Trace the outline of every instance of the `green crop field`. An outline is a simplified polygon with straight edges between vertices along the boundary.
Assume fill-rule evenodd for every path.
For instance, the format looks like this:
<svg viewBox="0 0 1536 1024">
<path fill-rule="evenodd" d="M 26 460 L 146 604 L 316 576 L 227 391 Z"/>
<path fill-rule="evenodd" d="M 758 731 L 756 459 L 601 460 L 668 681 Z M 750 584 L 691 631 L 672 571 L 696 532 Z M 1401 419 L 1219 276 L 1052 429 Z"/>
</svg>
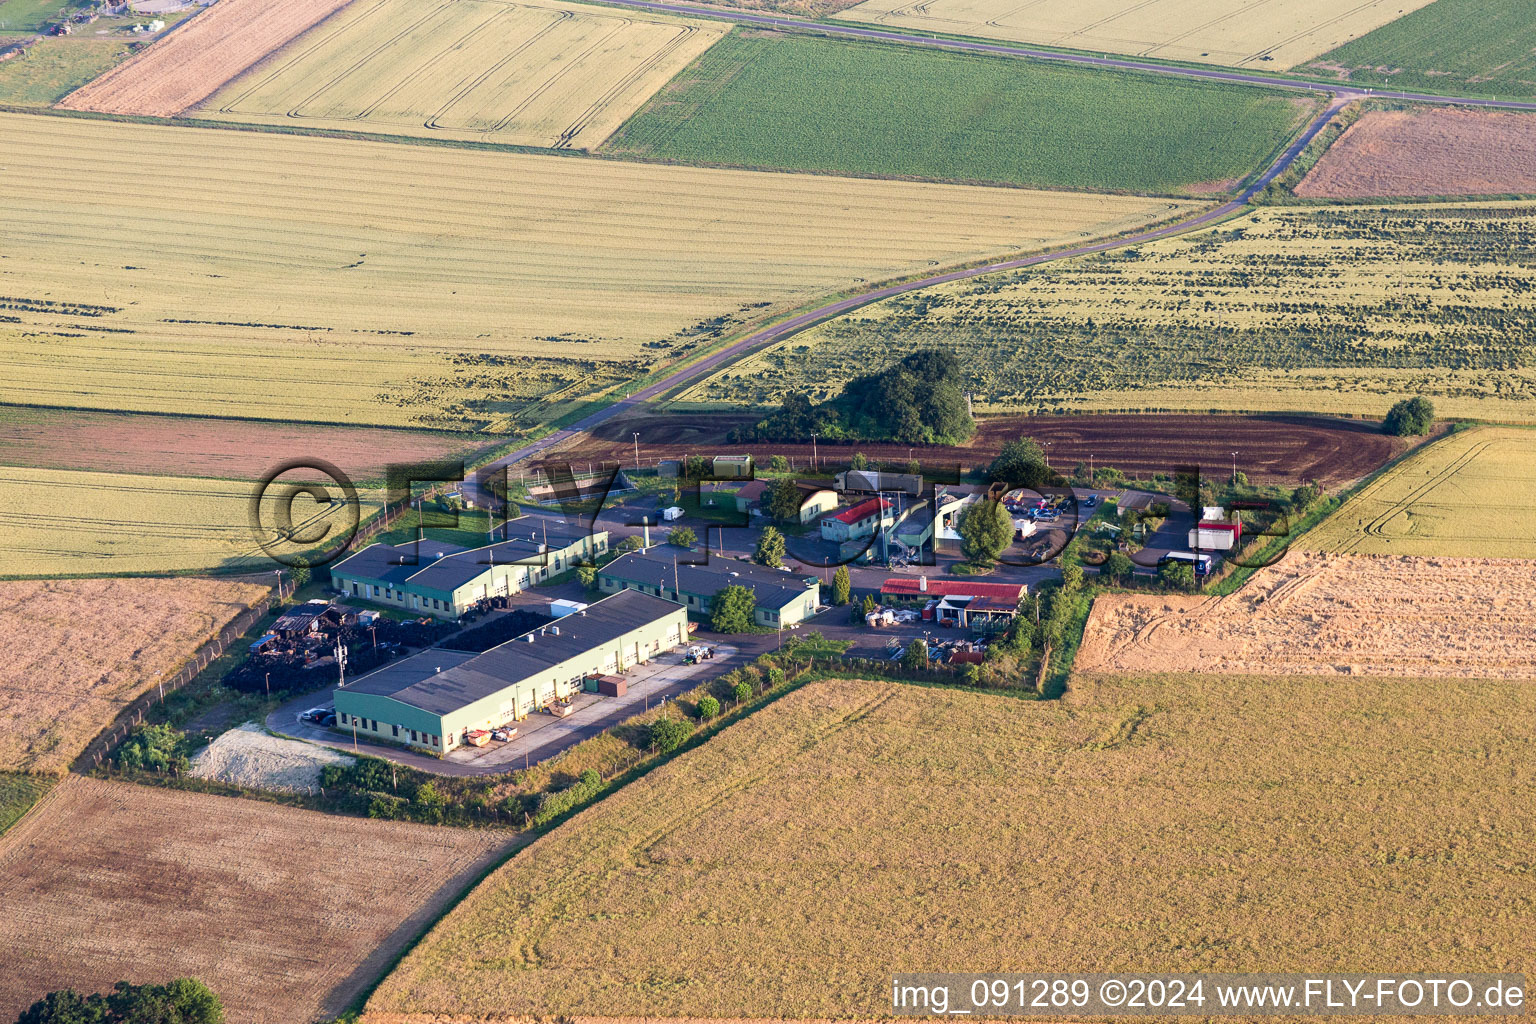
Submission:
<svg viewBox="0 0 1536 1024">
<path fill-rule="evenodd" d="M 1296 70 L 1344 74 L 1351 84 L 1378 86 L 1397 90 L 1439 93 L 1460 93 L 1511 98 L 1536 96 L 1536 6 L 1525 0 L 1438 0 L 1319 57 Z"/>
<path fill-rule="evenodd" d="M 1079 188 L 1150 191 L 1217 190 L 1255 171 L 1312 108 L 1311 102 L 1268 90 L 1094 71 L 1025 61 L 799 35 L 782 36 L 737 30 L 698 59 L 618 131 L 604 148 L 609 152 L 716 164 Z"/>
<path fill-rule="evenodd" d="M 1536 422 L 1536 265 L 1526 256 L 1536 244 L 1536 204 L 1509 202 L 1323 209 L 1263 209 L 1217 228 L 1105 254 L 926 289 L 860 309 L 765 350 L 685 392 L 688 402 L 772 404 L 788 389 L 826 398 L 853 376 L 873 371 L 915 349 L 942 345 L 970 367 L 977 408 L 992 410 L 1067 410 L 1306 411 L 1381 416 L 1398 398 L 1422 393 L 1447 415 Z"/>
<path fill-rule="evenodd" d="M 199 570 L 272 570 L 275 566 L 254 534 L 248 512 L 255 485 L 236 481 L 0 467 L 0 531 L 8 540 L 0 556 L 0 577 L 54 577 L 160 573 Z M 308 496 L 298 496 L 291 507 L 292 522 L 307 536 L 318 539 L 334 528 L 339 534 L 351 517 L 341 502 L 321 506 Z M 279 555 L 303 550 L 279 541 L 273 528 L 277 497 L 287 492 L 279 484 L 262 503 L 263 537 Z M 382 493 L 361 490 L 359 515 L 365 518 L 381 506 Z"/>
<path fill-rule="evenodd" d="M 46 25 L 79 6 L 73 0 L 0 0 L 0 39 L 7 35 L 40 32 Z"/>
<path fill-rule="evenodd" d="M 4 833 L 44 795 L 53 787 L 55 780 L 44 776 L 0 770 L 0 833 Z"/>
<path fill-rule="evenodd" d="M 1536 431 L 1505 427 L 1484 427 L 1461 431 L 1419 450 L 1365 487 L 1298 543 L 1308 549 L 1364 554 L 1512 558 L 1536 558 L 1536 508 L 1530 501 L 1536 490 Z"/>
<path fill-rule="evenodd" d="M 129 52 L 125 40 L 72 37 L 47 37 L 27 49 L 26 55 L 0 63 L 0 103 L 42 107 L 48 106 L 125 58 Z"/>
<path fill-rule="evenodd" d="M 437 925 L 373 994 L 364 1019 L 394 1022 L 549 1017 L 872 1020 L 890 1015 L 883 985 L 893 972 L 966 969 L 1000 971 L 1363 971 L 1433 959 L 1437 970 L 1527 970 L 1536 965 L 1526 908 L 1536 899 L 1536 874 L 1527 869 L 1533 831 L 1528 720 L 1536 713 L 1536 688 L 1496 681 L 1160 676 L 1077 680 L 1061 703 L 902 685 L 835 680 L 807 685 L 588 809 L 515 855 Z"/>
</svg>

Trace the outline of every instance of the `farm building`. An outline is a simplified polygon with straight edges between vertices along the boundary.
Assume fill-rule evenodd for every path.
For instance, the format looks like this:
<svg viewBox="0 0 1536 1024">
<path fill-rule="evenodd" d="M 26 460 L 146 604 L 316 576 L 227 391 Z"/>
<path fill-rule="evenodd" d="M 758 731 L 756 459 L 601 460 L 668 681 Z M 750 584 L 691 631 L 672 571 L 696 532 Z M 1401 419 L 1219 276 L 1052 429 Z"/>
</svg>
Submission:
<svg viewBox="0 0 1536 1024">
<path fill-rule="evenodd" d="M 813 522 L 829 510 L 835 508 L 838 500 L 835 491 L 821 484 L 796 481 L 795 485 L 800 497 L 798 521 L 803 524 Z M 741 487 L 733 494 L 736 510 L 747 514 L 760 507 L 768 491 L 773 485 L 772 481 L 754 480 Z"/>
<path fill-rule="evenodd" d="M 890 512 L 893 505 L 882 497 L 872 497 L 833 514 L 823 517 L 820 526 L 821 536 L 825 539 L 840 542 L 855 540 L 872 535 L 879 529 L 890 525 L 893 517 Z"/>
<path fill-rule="evenodd" d="M 633 553 L 622 556 L 599 570 L 597 579 L 600 590 L 610 594 L 632 589 L 673 601 L 686 607 L 688 612 L 703 617 L 708 615 L 713 597 L 727 586 L 740 585 L 753 591 L 756 599 L 755 621 L 762 626 L 774 628 L 796 624 L 813 615 L 820 602 L 820 582 L 817 577 L 770 569 L 751 563 L 715 559 L 703 564 L 688 564 L 646 553 Z"/>
<path fill-rule="evenodd" d="M 1131 512 L 1149 512 L 1154 501 L 1154 495 L 1144 492 L 1127 491 L 1120 496 L 1117 503 L 1117 516 L 1122 517 Z"/>
<path fill-rule="evenodd" d="M 718 456 L 713 459 L 711 465 L 713 476 L 718 479 L 750 479 L 753 474 L 753 459 L 749 453 L 740 455 Z"/>
<path fill-rule="evenodd" d="M 942 626 L 954 626 L 988 632 L 1004 629 L 1017 616 L 1020 603 L 1027 594 L 1027 585 L 1020 583 L 976 582 L 964 580 L 930 580 L 925 576 L 917 578 L 890 578 L 881 585 L 881 596 L 929 599 L 922 616 Z"/>
<path fill-rule="evenodd" d="M 872 470 L 849 470 L 836 474 L 834 481 L 836 490 L 846 493 L 864 493 L 897 492 L 913 496 L 923 493 L 924 479 L 921 474 L 902 474 Z"/>
<path fill-rule="evenodd" d="M 478 654 L 432 648 L 351 680 L 333 693 L 339 728 L 441 753 L 463 744 L 466 731 L 499 727 L 582 690 L 589 679 L 612 675 L 678 646 L 687 638 L 686 612 L 674 603 L 631 591 L 604 598 L 573 614 Z"/>
<path fill-rule="evenodd" d="M 389 604 L 441 618 L 456 618 L 482 599 L 518 592 L 607 552 L 608 532 L 596 531 L 589 534 L 540 534 L 470 549 L 449 543 L 427 540 L 397 545 L 373 544 L 332 567 L 333 584 L 345 595 Z"/>
<path fill-rule="evenodd" d="M 1241 521 L 1229 522 L 1222 520 L 1203 520 L 1190 529 L 1188 535 L 1188 546 L 1195 551 L 1230 551 L 1241 541 L 1242 531 Z"/>
</svg>

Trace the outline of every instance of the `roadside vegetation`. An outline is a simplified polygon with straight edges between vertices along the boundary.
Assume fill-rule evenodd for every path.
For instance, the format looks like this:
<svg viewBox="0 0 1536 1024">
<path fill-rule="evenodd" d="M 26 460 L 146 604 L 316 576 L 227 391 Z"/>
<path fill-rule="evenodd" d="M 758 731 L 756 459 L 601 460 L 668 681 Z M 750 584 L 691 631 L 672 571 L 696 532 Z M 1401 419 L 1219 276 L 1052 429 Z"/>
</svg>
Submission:
<svg viewBox="0 0 1536 1024">
<path fill-rule="evenodd" d="M 1258 88 L 1127 74 L 812 35 L 776 34 L 738 29 L 704 53 L 611 138 L 604 152 L 683 162 L 1067 188 L 1161 193 L 1224 192 L 1260 168 L 1307 114 L 1291 94 Z"/>
</svg>

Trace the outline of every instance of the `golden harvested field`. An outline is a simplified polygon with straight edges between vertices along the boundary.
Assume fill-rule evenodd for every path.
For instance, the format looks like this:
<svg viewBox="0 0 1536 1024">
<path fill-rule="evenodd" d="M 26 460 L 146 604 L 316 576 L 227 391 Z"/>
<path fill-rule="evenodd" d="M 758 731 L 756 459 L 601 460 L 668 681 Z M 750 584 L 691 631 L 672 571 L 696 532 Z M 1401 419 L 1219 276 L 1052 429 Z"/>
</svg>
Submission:
<svg viewBox="0 0 1536 1024">
<path fill-rule="evenodd" d="M 1536 509 L 1531 500 L 1536 491 L 1536 432 L 1506 427 L 1484 427 L 1461 431 L 1419 450 L 1360 491 L 1298 543 L 1311 550 L 1367 554 L 1428 555 L 1536 559 Z"/>
<path fill-rule="evenodd" d="M 901 29 L 985 37 L 1079 50 L 1109 52 L 1182 61 L 1277 70 L 1292 68 L 1427 4 L 1431 0 L 1365 0 L 1343 6 L 1321 0 L 1014 0 L 867 0 L 836 15 L 839 19 L 882 24 Z"/>
<path fill-rule="evenodd" d="M 44 577 L 179 572 L 205 569 L 272 570 L 275 566 L 252 531 L 248 506 L 257 486 L 251 482 L 0 467 L 0 531 L 8 540 L 0 555 L 0 576 Z M 309 495 L 294 498 L 290 515 L 301 536 L 317 543 L 342 536 L 352 520 L 343 500 L 322 506 Z M 317 477 L 317 473 L 281 477 L 262 499 L 263 536 L 274 554 L 294 554 L 312 545 L 293 546 L 279 541 L 275 529 L 278 502 L 286 496 L 285 480 Z M 382 505 L 381 492 L 359 491 L 359 517 L 364 519 Z M 332 485 L 327 492 L 340 499 L 341 491 Z"/>
<path fill-rule="evenodd" d="M 0 114 L 0 144 L 8 171 L 0 182 L 0 401 L 130 411 L 169 411 L 309 422 L 474 427 L 518 416 L 550 418 L 738 325 L 854 284 L 1130 228 L 1195 208 L 1193 204 L 1128 197 L 629 164 L 612 161 Z M 111 191 L 81 188 L 83 181 L 113 181 Z"/>
<path fill-rule="evenodd" d="M 1536 115 L 1443 107 L 1398 111 L 1374 111 L 1364 114 L 1342 134 L 1294 189 L 1296 196 L 1328 198 L 1523 194 L 1536 193 Z"/>
<path fill-rule="evenodd" d="M 27 818 L 0 838 L 0 945 L 7 950 L 7 969 L 0 973 L 0 1015 L 14 1016 L 46 991 L 67 987 L 95 992 L 123 979 L 138 983 L 196 975 L 220 996 L 232 1024 L 302 1024 L 334 1018 L 387 967 L 409 941 L 502 853 L 508 840 L 504 834 L 324 815 L 273 804 L 72 776 L 44 798 Z"/>
<path fill-rule="evenodd" d="M 216 89 L 273 51 L 342 7 L 349 0 L 220 0 L 184 26 L 66 96 L 56 105 L 66 109 L 168 117 L 179 114 L 211 95 Z"/>
<path fill-rule="evenodd" d="M 269 588 L 247 582 L 183 579 L 127 579 L 0 582 L 0 632 L 8 656 L 0 666 L 0 768 L 51 771 L 65 770 L 94 737 L 111 724 L 123 707 L 172 673 L 230 621 L 266 594 Z"/>
<path fill-rule="evenodd" d="M 895 684 L 832 681 L 806 686 L 599 803 L 521 851 L 454 909 L 374 992 L 364 1024 L 557 1016 L 872 1019 L 888 1014 L 880 981 L 894 972 L 966 968 L 1005 971 L 1368 971 L 1383 963 L 1434 964 L 1436 970 L 1528 970 L 1536 963 L 1536 944 L 1525 909 L 1536 899 L 1536 876 L 1526 868 L 1536 831 L 1531 755 L 1536 690 L 1527 683 L 1278 677 L 1163 676 L 1080 679 L 1060 703 Z"/>
<path fill-rule="evenodd" d="M 1205 672 L 1219 674 L 1307 674 L 1516 679 L 1536 679 L 1536 578 L 1531 562 L 1503 559 L 1338 555 L 1293 552 L 1277 565 L 1257 571 L 1238 592 L 1225 596 L 1114 594 L 1096 598 L 1074 667 L 1081 672 Z"/>
<path fill-rule="evenodd" d="M 525 4 L 501 0 L 360 0 L 270 57 L 201 105 L 198 115 L 227 120 L 550 147 L 591 149 L 603 141 L 660 87 L 727 32 L 726 23 L 682 19 L 568 3 Z"/>
<path fill-rule="evenodd" d="M 1536 205 L 1518 202 L 1466 202 L 1393 206 L 1262 208 L 1213 229 L 1101 254 L 934 287 L 869 305 L 768 347 L 688 389 L 684 401 L 776 405 L 786 390 L 805 390 L 816 399 L 835 394 L 847 380 L 887 365 L 918 348 L 946 347 L 969 368 L 977 411 L 1315 412 L 1380 417 L 1400 398 L 1423 394 L 1444 415 L 1536 423 L 1536 265 L 1524 256 L 1536 243 Z"/>
</svg>

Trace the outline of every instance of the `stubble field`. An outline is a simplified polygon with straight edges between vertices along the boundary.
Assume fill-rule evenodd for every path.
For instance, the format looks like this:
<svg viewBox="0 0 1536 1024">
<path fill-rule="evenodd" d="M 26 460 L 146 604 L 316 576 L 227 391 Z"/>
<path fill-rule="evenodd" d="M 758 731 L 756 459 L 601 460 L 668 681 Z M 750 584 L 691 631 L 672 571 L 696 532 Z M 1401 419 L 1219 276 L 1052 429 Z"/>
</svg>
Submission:
<svg viewBox="0 0 1536 1024">
<path fill-rule="evenodd" d="M 1441 414 L 1523 422 L 1536 420 L 1536 269 L 1526 255 L 1536 243 L 1536 206 L 1518 202 L 1262 209 L 1216 228 L 1098 255 L 926 289 L 871 305 L 801 333 L 725 369 L 679 396 L 686 401 L 776 404 L 787 389 L 826 398 L 851 377 L 873 371 L 918 348 L 946 347 L 968 368 L 978 411 L 1294 411 L 1380 416 L 1402 396 L 1428 396 Z"/>
<path fill-rule="evenodd" d="M 126 705 L 173 672 L 229 622 L 268 592 L 267 587 L 245 582 L 192 579 L 113 579 L 0 582 L 0 634 L 8 654 L 0 668 L 0 769 L 62 772 Z"/>
<path fill-rule="evenodd" d="M 233 1024 L 299 1024 L 334 1019 L 435 915 L 497 858 L 507 841 L 504 834 L 324 815 L 266 803 L 75 777 L 55 788 L 27 819 L 0 838 L 0 942 L 7 951 L 7 969 L 0 973 L 0 1015 L 12 1016 L 52 989 L 103 990 L 122 978 L 139 983 L 197 976 L 220 996 Z"/>
<path fill-rule="evenodd" d="M 355 3 L 285 47 L 201 105 L 197 115 L 236 121 L 550 147 L 592 148 L 605 139 L 659 87 L 726 33 L 723 23 L 669 18 L 570 3 L 530 4 L 488 0 L 367 0 Z"/>
<path fill-rule="evenodd" d="M 7 367 L 0 400 L 22 404 L 236 416 L 290 421 L 472 428 L 551 419 L 740 324 L 858 283 L 1131 228 L 1193 208 L 1170 200 L 635 165 L 612 161 L 0 114 L 0 140 L 8 169 L 0 184 L 0 352 Z M 111 191 L 81 188 L 84 181 L 113 181 Z"/>
<path fill-rule="evenodd" d="M 901 29 L 985 37 L 1064 48 L 1272 70 L 1288 69 L 1427 4 L 1431 0 L 1370 0 L 1345 6 L 1320 0 L 1289 0 L 1280 4 L 1259 0 L 1060 0 L 929 0 L 920 3 L 899 0 L 868 0 L 838 14 L 839 19 L 875 23 Z"/>
<path fill-rule="evenodd" d="M 889 1012 L 871 978 L 969 965 L 1000 971 L 1347 971 L 1430 961 L 1445 970 L 1529 970 L 1536 953 L 1523 909 L 1536 899 L 1536 881 L 1524 867 L 1536 830 L 1529 759 L 1536 691 L 1527 683 L 1264 677 L 1082 678 L 1060 703 L 898 685 L 829 680 L 797 691 L 596 805 L 520 852 L 448 915 L 380 986 L 367 1005 L 366 1024 L 552 1016 L 869 1019 Z"/>
<path fill-rule="evenodd" d="M 1517 560 L 1335 555 L 1293 552 L 1276 565 L 1257 571 L 1236 594 L 1220 596 L 1113 594 L 1096 598 L 1074 667 L 1080 672 L 1350 675 L 1536 680 L 1536 606 L 1532 563 Z"/>
<path fill-rule="evenodd" d="M 1304 535 L 1298 543 L 1308 550 L 1362 554 L 1507 558 L 1536 558 L 1536 509 L 1531 502 L 1536 490 L 1536 432 L 1514 428 L 1484 427 L 1460 431 L 1412 454 L 1355 495 L 1315 529 Z"/>
<path fill-rule="evenodd" d="M 1350 126 L 1294 189 L 1296 195 L 1308 198 L 1370 198 L 1374 197 L 1526 194 L 1536 192 L 1536 116 L 1523 113 L 1469 110 L 1443 107 L 1398 111 L 1371 111 Z"/>
</svg>

